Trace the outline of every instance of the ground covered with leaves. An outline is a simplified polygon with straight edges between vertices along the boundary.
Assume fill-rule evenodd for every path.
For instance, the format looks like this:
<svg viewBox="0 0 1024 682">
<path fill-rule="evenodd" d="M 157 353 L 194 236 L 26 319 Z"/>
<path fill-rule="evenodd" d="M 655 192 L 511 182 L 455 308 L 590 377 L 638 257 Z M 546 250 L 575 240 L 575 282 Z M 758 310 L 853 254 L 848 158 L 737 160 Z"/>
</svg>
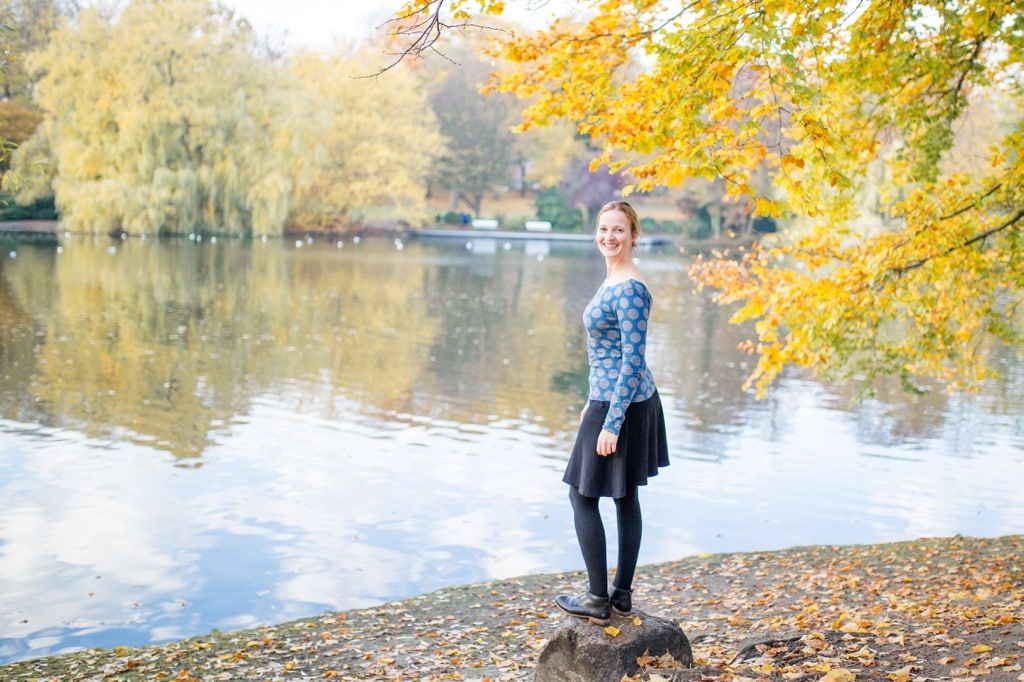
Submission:
<svg viewBox="0 0 1024 682">
<path fill-rule="evenodd" d="M 642 568 L 635 583 L 635 608 L 679 623 L 691 642 L 696 666 L 682 670 L 669 658 L 644 658 L 632 682 L 663 682 L 685 680 L 795 680 L 921 682 L 931 680 L 980 680 L 1024 682 L 1024 535 L 986 539 L 957 537 L 868 546 L 817 546 L 770 552 L 707 555 Z M 88 651 L 0 666 L 0 680 L 12 682 L 102 680 L 301 680 L 322 679 L 392 681 L 479 680 L 530 680 L 540 652 L 562 619 L 552 601 L 555 593 L 582 591 L 581 573 L 534 576 L 452 588 L 395 603 L 237 632 L 216 632 L 187 640 L 146 647 Z"/>
</svg>

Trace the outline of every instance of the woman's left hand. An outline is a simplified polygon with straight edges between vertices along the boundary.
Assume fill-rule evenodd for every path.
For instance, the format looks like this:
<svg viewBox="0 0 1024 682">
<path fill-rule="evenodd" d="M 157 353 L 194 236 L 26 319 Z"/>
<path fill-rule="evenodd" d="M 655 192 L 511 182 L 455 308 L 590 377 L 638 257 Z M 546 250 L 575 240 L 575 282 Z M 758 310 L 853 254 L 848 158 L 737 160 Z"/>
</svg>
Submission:
<svg viewBox="0 0 1024 682">
<path fill-rule="evenodd" d="M 596 449 L 598 455 L 603 456 L 613 455 L 616 449 L 618 436 L 603 428 L 598 437 Z"/>
</svg>

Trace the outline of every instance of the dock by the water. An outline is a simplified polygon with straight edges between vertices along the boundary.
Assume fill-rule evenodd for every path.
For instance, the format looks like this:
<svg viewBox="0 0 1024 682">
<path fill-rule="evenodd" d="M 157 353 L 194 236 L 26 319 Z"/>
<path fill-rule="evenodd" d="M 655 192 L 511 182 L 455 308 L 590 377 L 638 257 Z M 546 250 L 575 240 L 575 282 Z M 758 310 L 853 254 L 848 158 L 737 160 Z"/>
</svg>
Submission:
<svg viewBox="0 0 1024 682">
<path fill-rule="evenodd" d="M 447 238 L 508 240 L 562 242 L 573 242 L 582 243 L 594 241 L 594 235 L 589 233 L 574 233 L 539 231 L 525 231 L 462 229 L 414 229 L 407 232 L 407 237 L 430 237 Z M 657 235 L 641 235 L 637 241 L 640 246 L 660 246 L 672 243 L 672 237 Z"/>
</svg>

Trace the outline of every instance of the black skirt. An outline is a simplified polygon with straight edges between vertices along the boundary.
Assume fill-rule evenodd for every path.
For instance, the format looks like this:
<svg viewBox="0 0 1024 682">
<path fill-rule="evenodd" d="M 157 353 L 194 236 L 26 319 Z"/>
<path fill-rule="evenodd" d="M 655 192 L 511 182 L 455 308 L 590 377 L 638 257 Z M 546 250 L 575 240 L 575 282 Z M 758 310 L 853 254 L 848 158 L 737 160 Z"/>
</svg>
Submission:
<svg viewBox="0 0 1024 682">
<path fill-rule="evenodd" d="M 649 477 L 657 476 L 659 467 L 669 466 L 665 421 L 659 394 L 655 392 L 649 399 L 631 405 L 627 408 L 614 454 L 600 457 L 595 450 L 609 407 L 609 402 L 591 400 L 579 429 L 563 478 L 564 483 L 577 487 L 582 495 L 589 497 L 623 497 L 636 486 L 646 485 Z"/>
</svg>

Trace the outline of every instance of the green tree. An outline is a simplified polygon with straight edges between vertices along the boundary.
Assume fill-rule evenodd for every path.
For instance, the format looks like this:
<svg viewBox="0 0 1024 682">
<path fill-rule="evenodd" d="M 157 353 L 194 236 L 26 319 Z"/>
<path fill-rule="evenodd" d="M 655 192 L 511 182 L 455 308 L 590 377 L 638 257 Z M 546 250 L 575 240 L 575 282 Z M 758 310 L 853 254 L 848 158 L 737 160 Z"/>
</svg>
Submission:
<svg viewBox="0 0 1024 682">
<path fill-rule="evenodd" d="M 249 26 L 223 7 L 203 0 L 135 0 L 111 17 L 93 9 L 82 11 L 76 23 L 57 30 L 46 48 L 33 56 L 30 66 L 46 74 L 38 84 L 38 103 L 48 112 L 47 119 L 17 157 L 28 176 L 34 161 L 50 159 L 50 175 L 36 175 L 32 193 L 43 194 L 52 188 L 65 225 L 76 232 L 183 233 L 194 231 L 280 233 L 296 187 L 308 181 L 311 167 L 304 155 L 318 131 L 303 92 L 286 79 L 277 66 L 255 55 L 257 44 Z"/>
<path fill-rule="evenodd" d="M 807 368 L 821 377 L 898 375 L 910 388 L 916 375 L 935 375 L 952 387 L 974 387 L 992 371 L 984 360 L 987 339 L 1020 340 L 1013 317 L 1024 300 L 1024 152 L 1021 64 L 1024 53 L 1024 17 L 1018 3 L 990 0 L 845 3 L 838 0 L 701 0 L 671 7 L 651 1 L 603 2 L 584 0 L 574 15 L 535 32 L 496 33 L 491 52 L 514 64 L 492 83 L 496 89 L 531 98 L 522 127 L 562 117 L 604 144 L 597 160 L 631 175 L 634 188 L 674 187 L 691 178 L 722 179 L 728 196 L 750 206 L 756 215 L 786 219 L 799 228 L 734 258 L 713 257 L 699 261 L 692 273 L 702 285 L 718 289 L 721 303 L 739 303 L 733 321 L 754 320 L 756 337 L 745 347 L 759 359 L 749 381 L 762 393 L 787 364 Z M 953 170 L 944 165 L 972 99 L 987 97 L 1014 103 L 996 123 L 996 140 L 984 150 L 985 163 Z M 471 10 L 500 15 L 502 0 L 453 0 L 449 21 L 444 0 L 407 4 L 396 33 L 429 37 L 429 27 L 469 21 Z M 884 176 L 877 207 L 888 217 L 886 226 L 864 221 L 863 188 Z M 775 175 L 768 192 L 757 180 L 765 164 Z M 429 49 L 428 39 L 412 49 Z"/>
</svg>

